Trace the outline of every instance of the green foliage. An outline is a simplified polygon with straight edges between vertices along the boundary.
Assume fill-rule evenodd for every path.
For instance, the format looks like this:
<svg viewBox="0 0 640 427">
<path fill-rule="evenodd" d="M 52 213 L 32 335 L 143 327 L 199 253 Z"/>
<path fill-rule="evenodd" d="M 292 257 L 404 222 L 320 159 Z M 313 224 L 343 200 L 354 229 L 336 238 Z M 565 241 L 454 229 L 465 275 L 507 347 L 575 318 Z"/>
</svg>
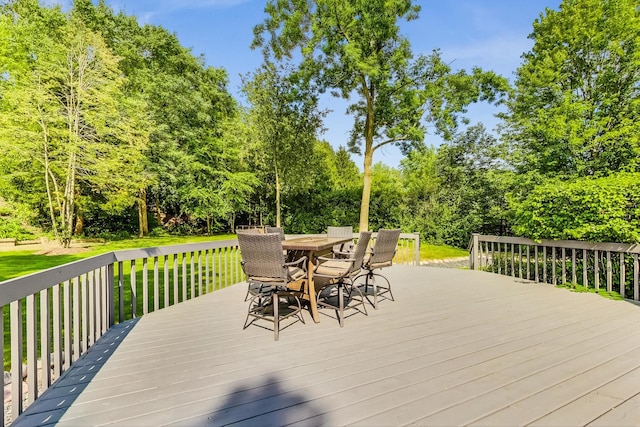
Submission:
<svg viewBox="0 0 640 427">
<path fill-rule="evenodd" d="M 600 175 L 623 170 L 637 170 L 640 147 L 639 93 L 640 75 L 637 71 L 640 66 L 640 19 L 637 0 L 564 0 L 558 11 L 548 10 L 534 23 L 531 37 L 535 41 L 532 50 L 524 54 L 524 62 L 517 72 L 515 96 L 508 102 L 509 112 L 505 117 L 509 128 L 506 134 L 513 143 L 513 162 L 524 172 L 533 170 L 545 176 L 552 177 L 559 175 L 578 176 Z"/>
<path fill-rule="evenodd" d="M 593 241 L 628 242 L 640 242 L 640 195 L 636 190 L 640 184 L 640 173 L 619 173 L 603 178 L 579 178 L 569 181 L 560 179 L 546 182 L 534 188 L 523 201 L 512 200 L 512 205 L 515 213 L 514 222 L 514 230 L 517 234 L 528 236 L 535 239 L 571 239 Z"/>
<path fill-rule="evenodd" d="M 25 228 L 21 221 L 15 218 L 0 215 L 0 239 L 9 238 L 13 238 L 17 240 L 30 240 L 36 237 L 33 233 Z"/>
<path fill-rule="evenodd" d="M 582 293 L 595 293 L 606 298 L 613 300 L 625 300 L 618 292 L 614 291 L 609 291 L 602 289 L 597 290 L 593 288 L 586 288 L 582 285 L 574 283 L 565 283 L 567 284 L 556 285 L 556 287 L 561 288 L 568 289 L 573 292 Z"/>
</svg>

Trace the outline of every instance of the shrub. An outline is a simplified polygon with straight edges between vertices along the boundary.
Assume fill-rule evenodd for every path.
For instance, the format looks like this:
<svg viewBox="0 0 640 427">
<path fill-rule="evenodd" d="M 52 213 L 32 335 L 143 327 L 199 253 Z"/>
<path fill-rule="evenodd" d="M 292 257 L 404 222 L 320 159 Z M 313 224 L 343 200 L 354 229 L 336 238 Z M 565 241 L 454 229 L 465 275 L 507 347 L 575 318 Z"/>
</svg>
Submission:
<svg viewBox="0 0 640 427">
<path fill-rule="evenodd" d="M 571 181 L 554 180 L 538 186 L 521 202 L 511 202 L 515 215 L 513 229 L 516 234 L 536 239 L 568 239 L 592 241 L 626 242 L 631 243 L 640 241 L 640 173 L 619 173 L 599 178 L 581 178 Z"/>
</svg>

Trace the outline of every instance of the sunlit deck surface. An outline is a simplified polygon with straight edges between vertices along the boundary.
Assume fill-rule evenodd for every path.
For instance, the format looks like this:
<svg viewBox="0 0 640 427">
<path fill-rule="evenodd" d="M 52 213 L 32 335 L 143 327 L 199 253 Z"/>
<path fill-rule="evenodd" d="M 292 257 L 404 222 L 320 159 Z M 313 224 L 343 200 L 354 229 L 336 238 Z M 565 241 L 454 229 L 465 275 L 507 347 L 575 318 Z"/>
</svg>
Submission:
<svg viewBox="0 0 640 427">
<path fill-rule="evenodd" d="M 234 286 L 117 326 L 13 425 L 43 425 L 56 422 L 63 426 L 114 425 L 138 426 L 179 425 L 250 425 L 255 426 L 308 425 L 510 425 L 640 425 L 640 306 L 483 272 L 422 267 L 395 266 L 385 271 L 394 285 L 395 302 L 382 301 L 379 310 L 347 318 L 343 330 L 334 319 L 322 315 L 320 324 L 314 324 L 305 312 L 306 324 L 298 323 L 280 332 L 280 341 L 274 342 L 272 332 L 256 327 L 242 330 L 247 304 L 243 301 L 246 285 Z"/>
</svg>

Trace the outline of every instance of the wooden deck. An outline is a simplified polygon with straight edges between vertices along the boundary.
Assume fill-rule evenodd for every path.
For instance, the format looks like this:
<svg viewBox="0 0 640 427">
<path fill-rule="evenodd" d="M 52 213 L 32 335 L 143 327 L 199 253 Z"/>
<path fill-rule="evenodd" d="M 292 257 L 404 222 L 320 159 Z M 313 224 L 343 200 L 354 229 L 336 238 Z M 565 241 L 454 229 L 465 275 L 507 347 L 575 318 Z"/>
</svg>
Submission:
<svg viewBox="0 0 640 427">
<path fill-rule="evenodd" d="M 324 316 L 316 325 L 305 312 L 306 324 L 297 323 L 281 332 L 276 343 L 271 332 L 254 326 L 242 331 L 246 307 L 242 300 L 247 287 L 239 285 L 157 312 L 113 328 L 96 347 L 89 351 L 62 379 L 12 425 L 17 426 L 54 424 L 63 426 L 114 425 L 138 426 L 179 425 L 231 425 L 277 426 L 288 425 L 432 425 L 592 425 L 597 426 L 640 425 L 640 307 L 629 302 L 609 300 L 593 294 L 583 294 L 483 272 L 422 267 L 393 266 L 386 274 L 392 280 L 396 302 L 382 301 L 379 310 L 347 318 L 342 330 L 334 319 Z"/>
</svg>

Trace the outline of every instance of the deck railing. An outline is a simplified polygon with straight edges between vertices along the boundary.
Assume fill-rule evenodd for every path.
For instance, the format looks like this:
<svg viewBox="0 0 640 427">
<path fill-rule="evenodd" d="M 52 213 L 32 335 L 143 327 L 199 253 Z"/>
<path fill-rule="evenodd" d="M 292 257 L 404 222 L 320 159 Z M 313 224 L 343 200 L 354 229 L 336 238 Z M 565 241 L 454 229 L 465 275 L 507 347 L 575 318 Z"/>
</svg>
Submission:
<svg viewBox="0 0 640 427">
<path fill-rule="evenodd" d="M 4 336 L 4 352 L 0 354 L 0 361 L 3 366 L 10 365 L 11 379 L 11 402 L 10 411 L 14 419 L 68 369 L 113 325 L 217 290 L 244 281 L 236 239 L 179 245 L 116 251 L 77 261 L 0 283 L 0 306 L 4 315 L 0 320 L 0 336 Z M 401 234 L 396 262 L 402 264 L 419 264 L 419 234 Z M 6 413 L 3 406 L 0 425 L 4 425 Z M 23 388 L 23 375 L 26 370 L 26 380 Z"/>
<path fill-rule="evenodd" d="M 616 291 L 624 298 L 640 301 L 639 284 L 640 277 L 638 257 L 640 253 L 640 245 L 619 243 L 596 243 L 568 240 L 544 240 L 537 242 L 527 238 L 483 235 L 473 234 L 470 244 L 470 269 L 480 269 L 519 278 L 558 285 L 574 284 L 597 290 Z"/>
</svg>

